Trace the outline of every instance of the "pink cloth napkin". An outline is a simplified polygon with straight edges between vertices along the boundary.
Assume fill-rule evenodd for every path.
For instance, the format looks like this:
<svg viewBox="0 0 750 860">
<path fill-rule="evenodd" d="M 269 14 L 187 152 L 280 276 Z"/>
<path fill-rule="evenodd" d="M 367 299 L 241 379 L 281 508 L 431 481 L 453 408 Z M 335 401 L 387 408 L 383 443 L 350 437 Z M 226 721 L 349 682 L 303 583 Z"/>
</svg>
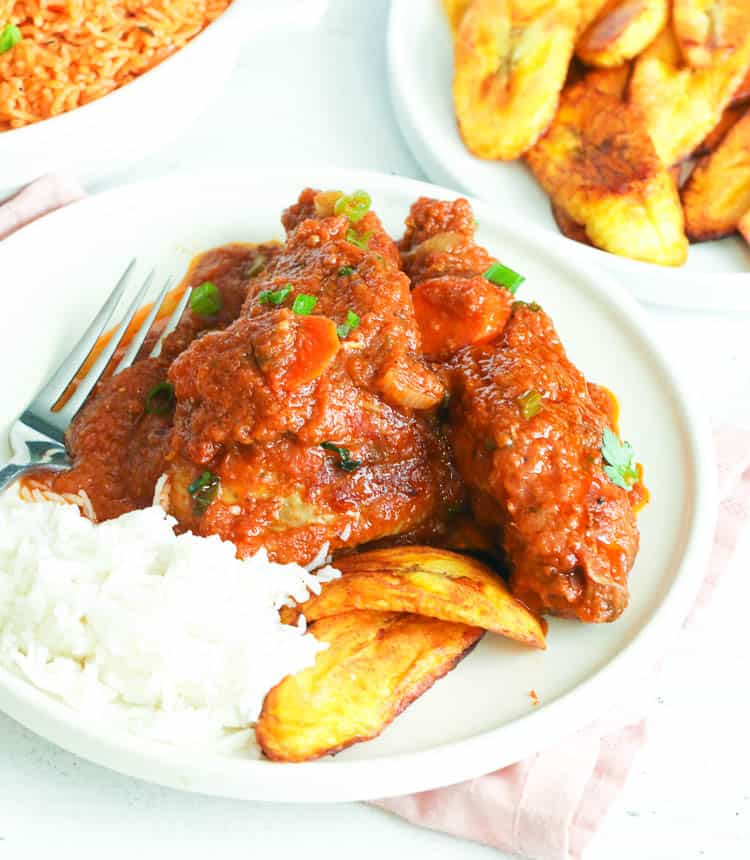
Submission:
<svg viewBox="0 0 750 860">
<path fill-rule="evenodd" d="M 446 788 L 378 801 L 377 805 L 419 825 L 466 838 L 535 860 L 578 860 L 624 784 L 637 754 L 646 741 L 645 701 L 634 714 L 631 706 L 624 715 L 622 707 L 557 746 L 490 774 Z M 714 545 L 707 573 L 686 625 L 693 623 L 699 611 L 707 606 L 717 584 L 728 565 L 743 529 L 750 524 L 750 432 L 728 427 L 717 431 L 714 437 L 718 455 L 720 508 Z"/>
<path fill-rule="evenodd" d="M 54 174 L 50 174 L 40 178 L 0 205 L 0 240 L 39 217 L 85 196 L 85 192 L 75 180 Z"/>
<path fill-rule="evenodd" d="M 484 843 L 535 860 L 578 860 L 625 782 L 636 755 L 646 741 L 645 703 L 626 713 L 621 708 L 567 739 L 565 743 L 495 772 L 458 785 L 412 795 L 377 801 L 377 805 L 420 825 Z M 742 529 L 750 520 L 750 432 L 731 428 L 718 431 L 715 435 L 719 466 L 720 513 L 713 551 L 707 574 L 687 625 L 708 602 L 736 547 Z M 41 178 L 0 206 L 0 240 L 36 218 L 84 196 L 83 190 L 73 181 L 52 175 Z"/>
</svg>

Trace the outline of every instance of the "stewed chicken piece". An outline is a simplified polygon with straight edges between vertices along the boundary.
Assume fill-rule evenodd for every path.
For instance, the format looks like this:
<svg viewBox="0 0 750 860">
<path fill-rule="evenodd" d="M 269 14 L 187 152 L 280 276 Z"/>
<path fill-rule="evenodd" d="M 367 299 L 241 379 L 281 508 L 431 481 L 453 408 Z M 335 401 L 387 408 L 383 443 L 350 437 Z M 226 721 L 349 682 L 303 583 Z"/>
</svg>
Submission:
<svg viewBox="0 0 750 860">
<path fill-rule="evenodd" d="M 638 478 L 630 459 L 615 479 L 624 486 L 617 486 L 605 471 L 603 444 L 616 448 L 614 405 L 607 393 L 590 384 L 570 362 L 548 316 L 536 305 L 510 301 L 517 277 L 473 243 L 474 223 L 467 201 L 441 202 L 422 198 L 412 208 L 401 249 L 405 269 L 413 279 L 415 307 L 433 356 L 441 358 L 450 385 L 450 414 L 447 431 L 460 473 L 469 488 L 474 515 L 483 526 L 494 528 L 510 569 L 511 591 L 534 611 L 578 618 L 583 621 L 611 621 L 618 617 L 628 603 L 627 577 L 638 549 L 638 531 L 628 486 Z M 421 309 L 428 304 L 442 308 L 442 316 Z"/>
<path fill-rule="evenodd" d="M 282 218 L 289 235 L 283 249 L 253 281 L 240 318 L 227 328 L 196 339 L 172 364 L 168 374 L 177 402 L 169 456 L 170 506 L 184 528 L 231 539 L 244 554 L 264 546 L 277 560 L 310 560 L 325 544 L 332 550 L 408 531 L 451 506 L 460 490 L 449 464 L 446 448 L 430 417 L 445 395 L 442 380 L 423 362 L 408 280 L 399 267 L 399 254 L 365 197 L 307 190 Z"/>
</svg>

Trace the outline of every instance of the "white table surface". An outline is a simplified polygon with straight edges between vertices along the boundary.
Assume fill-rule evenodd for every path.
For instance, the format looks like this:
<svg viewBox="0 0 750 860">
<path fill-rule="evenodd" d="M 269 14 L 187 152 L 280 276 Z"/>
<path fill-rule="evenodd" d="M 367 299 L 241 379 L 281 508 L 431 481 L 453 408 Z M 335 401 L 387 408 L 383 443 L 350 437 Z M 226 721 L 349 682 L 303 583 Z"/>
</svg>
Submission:
<svg viewBox="0 0 750 860">
<path fill-rule="evenodd" d="M 197 796 L 148 785 L 89 764 L 41 740 L 0 715 L 0 859 L 56 853 L 84 857 L 104 849 L 107 857 L 136 856 L 133 852 L 159 848 L 185 860 L 209 853 L 218 858 L 293 858 L 303 852 L 307 860 L 381 857 L 486 858 L 502 856 L 492 850 L 412 827 L 380 811 L 360 804 L 291 806 L 241 802 Z M 744 860 L 750 856 L 750 688 L 748 684 L 746 607 L 750 604 L 750 543 L 747 539 L 712 606 L 698 626 L 681 635 L 668 656 L 650 717 L 650 743 L 638 760 L 624 792 L 591 847 L 590 860 L 646 858 Z M 424 178 L 399 135 L 388 97 L 385 52 L 386 0 L 334 0 L 316 32 L 270 36 L 262 43 L 249 43 L 230 83 L 182 138 L 167 151 L 122 170 L 90 190 L 180 171 L 219 165 L 309 165 L 312 184 L 315 166 L 353 166 Z M 652 311 L 666 342 L 694 385 L 708 414 L 717 421 L 740 420 L 750 426 L 750 319 L 695 316 L 673 312 Z"/>
</svg>

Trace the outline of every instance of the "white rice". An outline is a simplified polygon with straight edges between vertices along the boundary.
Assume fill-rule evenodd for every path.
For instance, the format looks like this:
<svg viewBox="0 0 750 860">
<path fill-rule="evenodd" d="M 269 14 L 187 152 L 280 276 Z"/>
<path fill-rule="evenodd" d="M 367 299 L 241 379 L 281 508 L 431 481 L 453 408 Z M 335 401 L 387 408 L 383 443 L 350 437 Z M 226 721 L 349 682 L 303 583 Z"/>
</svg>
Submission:
<svg viewBox="0 0 750 860">
<path fill-rule="evenodd" d="M 86 519 L 75 505 L 39 500 L 29 503 L 13 491 L 0 495 L 0 664 L 93 720 L 116 724 L 134 733 L 174 744 L 209 745 L 229 750 L 248 746 L 266 692 L 285 676 L 312 664 L 317 653 L 327 646 L 306 633 L 305 621 L 294 627 L 280 624 L 278 608 L 320 591 L 320 583 L 340 575 L 329 566 L 313 573 L 296 564 L 272 564 L 263 550 L 250 559 L 237 560 L 234 546 L 215 537 L 174 536 L 172 519 L 158 505 L 97 525 Z"/>
</svg>

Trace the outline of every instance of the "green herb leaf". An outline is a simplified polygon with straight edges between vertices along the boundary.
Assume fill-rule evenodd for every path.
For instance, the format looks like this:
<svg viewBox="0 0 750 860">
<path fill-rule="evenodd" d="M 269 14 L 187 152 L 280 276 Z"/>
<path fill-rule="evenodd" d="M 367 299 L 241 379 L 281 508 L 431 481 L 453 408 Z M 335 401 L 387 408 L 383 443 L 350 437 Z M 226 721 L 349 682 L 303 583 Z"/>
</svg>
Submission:
<svg viewBox="0 0 750 860">
<path fill-rule="evenodd" d="M 369 250 L 369 241 L 373 234 L 373 231 L 368 231 L 360 237 L 355 231 L 355 230 L 351 228 L 347 231 L 346 240 L 350 243 L 363 250 Z"/>
<path fill-rule="evenodd" d="M 360 318 L 357 314 L 348 309 L 345 321 L 344 323 L 337 325 L 336 330 L 340 339 L 345 339 L 349 334 L 352 331 L 358 327 L 360 323 Z"/>
<path fill-rule="evenodd" d="M 346 266 L 338 270 L 338 275 L 344 277 L 353 275 L 356 271 L 354 267 Z"/>
<path fill-rule="evenodd" d="M 524 418 L 529 421 L 542 410 L 542 395 L 537 391 L 532 389 L 527 391 L 515 399 L 519 405 Z"/>
<path fill-rule="evenodd" d="M 22 40 L 22 35 L 17 25 L 9 23 L 0 31 L 0 56 L 10 50 Z"/>
<path fill-rule="evenodd" d="M 190 307 L 192 312 L 199 316 L 205 317 L 212 316 L 218 313 L 222 307 L 222 297 L 220 292 L 216 286 L 210 281 L 206 281 L 194 289 L 190 298 Z"/>
<path fill-rule="evenodd" d="M 314 296 L 306 294 L 298 294 L 295 298 L 292 307 L 293 312 L 299 315 L 309 315 L 313 310 L 317 302 L 317 298 Z"/>
<path fill-rule="evenodd" d="M 633 485 L 638 479 L 638 473 L 631 445 L 627 442 L 621 442 L 615 433 L 606 427 L 603 432 L 602 449 L 602 455 L 607 465 L 603 466 L 605 473 L 612 483 L 629 492 Z"/>
<path fill-rule="evenodd" d="M 208 507 L 214 500 L 217 496 L 220 486 L 220 478 L 209 471 L 205 471 L 188 486 L 187 490 L 193 499 L 194 514 L 198 515 L 203 514 Z"/>
<path fill-rule="evenodd" d="M 259 302 L 262 304 L 270 304 L 276 306 L 281 305 L 291 292 L 293 288 L 289 283 L 277 290 L 264 290 L 259 293 L 257 297 Z"/>
<path fill-rule="evenodd" d="M 492 283 L 507 290 L 514 295 L 525 280 L 525 277 L 511 269 L 496 261 L 484 272 L 483 277 Z"/>
<path fill-rule="evenodd" d="M 333 212 L 337 215 L 344 215 L 353 223 L 358 222 L 369 211 L 372 202 L 371 197 L 368 192 L 360 189 L 355 191 L 350 195 L 343 195 L 336 201 Z"/>
<path fill-rule="evenodd" d="M 147 393 L 145 400 L 145 411 L 150 414 L 160 415 L 164 415 L 170 412 L 173 408 L 176 402 L 173 385 L 167 381 L 163 381 L 152 387 Z"/>
<path fill-rule="evenodd" d="M 349 450 L 344 447 L 338 446 L 330 442 L 322 442 L 321 447 L 325 450 L 337 454 L 339 458 L 339 467 L 347 473 L 351 473 L 357 470 L 361 465 L 361 461 L 355 460 L 351 458 Z"/>
</svg>

